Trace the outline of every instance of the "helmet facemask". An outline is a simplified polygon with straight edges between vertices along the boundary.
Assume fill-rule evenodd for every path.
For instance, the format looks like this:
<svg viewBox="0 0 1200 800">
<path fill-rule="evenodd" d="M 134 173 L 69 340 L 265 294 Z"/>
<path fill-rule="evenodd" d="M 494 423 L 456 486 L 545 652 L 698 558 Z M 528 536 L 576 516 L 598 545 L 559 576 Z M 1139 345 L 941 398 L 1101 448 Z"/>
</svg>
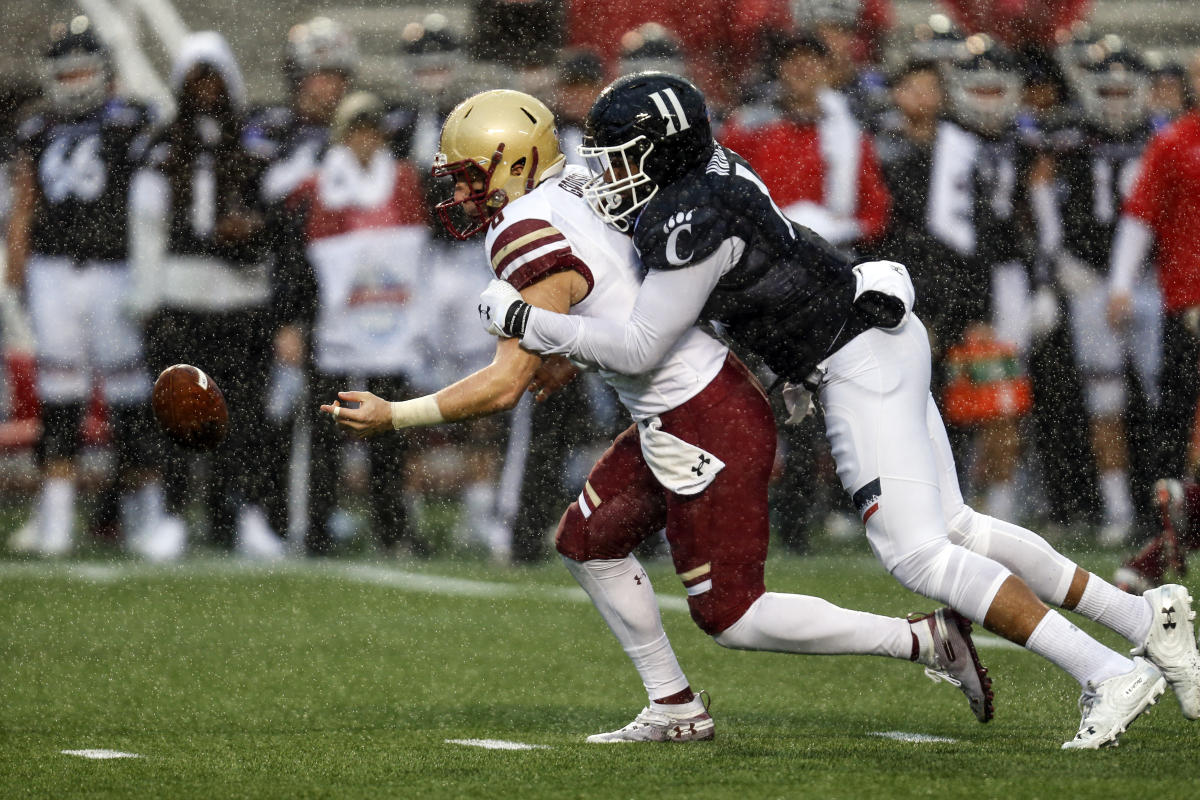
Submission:
<svg viewBox="0 0 1200 800">
<path fill-rule="evenodd" d="M 523 158 L 513 165 L 511 177 L 503 186 L 497 186 L 495 173 L 504 160 L 504 144 L 500 143 L 485 170 L 481 164 L 471 159 L 449 162 L 444 153 L 437 153 L 432 171 L 433 177 L 454 182 L 450 198 L 438 203 L 435 207 L 440 220 L 449 233 L 459 240 L 469 239 L 485 228 L 510 200 L 535 188 L 538 165 L 538 152 L 536 147 L 532 149 L 532 164 L 527 164 Z M 460 194 L 459 184 L 468 188 Z"/>
<path fill-rule="evenodd" d="M 97 107 L 107 98 L 109 90 L 109 74 L 107 58 L 101 53 L 79 49 L 49 60 L 47 67 L 46 90 L 51 104 L 59 111 L 68 114 L 82 113 Z"/>
<path fill-rule="evenodd" d="M 1084 70 L 1078 77 L 1078 92 L 1084 112 L 1089 121 L 1101 129 L 1114 134 L 1122 134 L 1138 126 L 1145 120 L 1150 81 L 1145 74 L 1117 66 L 1097 71 Z"/>
<path fill-rule="evenodd" d="M 949 91 L 950 100 L 956 116 L 967 125 L 987 134 L 1000 134 L 1012 125 L 1020 108 L 1022 81 L 1019 75 L 1004 70 L 985 68 L 976 70 L 952 70 Z"/>
<path fill-rule="evenodd" d="M 646 136 L 640 135 L 619 145 L 606 147 L 583 144 L 578 148 L 579 154 L 584 158 L 593 177 L 583 186 L 583 195 L 595 213 L 607 223 L 622 231 L 629 231 L 633 213 L 647 204 L 657 192 L 659 187 L 646 173 L 644 164 L 655 147 Z"/>
</svg>

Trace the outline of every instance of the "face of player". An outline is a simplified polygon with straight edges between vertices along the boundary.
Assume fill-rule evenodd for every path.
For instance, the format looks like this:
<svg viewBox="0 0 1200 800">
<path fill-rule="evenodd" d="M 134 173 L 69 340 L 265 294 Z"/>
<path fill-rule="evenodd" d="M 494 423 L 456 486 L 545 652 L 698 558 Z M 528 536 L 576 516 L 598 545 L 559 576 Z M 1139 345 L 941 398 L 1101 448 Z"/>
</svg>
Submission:
<svg viewBox="0 0 1200 800">
<path fill-rule="evenodd" d="M 475 167 L 468 167 L 467 175 L 463 175 L 456 179 L 454 186 L 453 199 L 456 204 L 461 204 L 462 209 L 472 218 L 478 220 L 483 219 L 483 209 L 471 198 L 481 196 L 485 189 L 485 176 Z"/>
<path fill-rule="evenodd" d="M 817 93 L 826 82 L 826 61 L 819 54 L 802 51 L 791 54 L 780 63 L 779 74 L 785 96 L 791 105 L 806 106 L 816 103 Z"/>
<path fill-rule="evenodd" d="M 349 78 L 339 71 L 323 70 L 305 75 L 300 81 L 297 91 L 295 104 L 297 113 L 309 121 L 321 124 L 329 124 L 332 119 L 338 105 L 344 97 L 349 87 Z"/>
<path fill-rule="evenodd" d="M 197 65 L 188 74 L 184 82 L 182 90 L 181 104 L 200 114 L 215 114 L 228 107 L 228 99 L 225 84 L 217 72 L 206 65 Z"/>
<path fill-rule="evenodd" d="M 358 124 L 352 126 L 344 136 L 343 143 L 363 166 L 369 164 L 375 153 L 385 148 L 387 143 L 382 131 L 370 124 Z"/>
<path fill-rule="evenodd" d="M 924 121 L 936 117 L 941 111 L 944 101 L 944 95 L 939 77 L 934 70 L 921 70 L 908 75 L 902 79 L 892 92 L 896 106 L 908 119 Z"/>
</svg>

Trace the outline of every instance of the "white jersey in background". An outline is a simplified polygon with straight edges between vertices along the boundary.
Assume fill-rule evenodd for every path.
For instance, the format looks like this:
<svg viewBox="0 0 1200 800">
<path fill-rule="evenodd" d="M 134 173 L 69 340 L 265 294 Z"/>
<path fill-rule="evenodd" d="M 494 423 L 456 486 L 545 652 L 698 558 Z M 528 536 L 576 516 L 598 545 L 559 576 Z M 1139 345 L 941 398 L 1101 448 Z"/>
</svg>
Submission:
<svg viewBox="0 0 1200 800">
<path fill-rule="evenodd" d="M 485 245 L 495 275 L 520 290 L 557 271 L 576 270 L 589 284 L 589 294 L 568 312 L 623 323 L 628 317 L 638 293 L 642 277 L 631 239 L 604 223 L 582 198 L 582 185 L 591 177 L 585 168 L 567 166 L 562 173 L 547 180 L 503 209 L 491 223 Z M 661 414 L 684 404 L 712 381 L 725 362 L 728 348 L 695 326 L 677 341 L 657 366 L 635 377 L 600 369 L 600 374 L 613 388 L 636 422 Z"/>
</svg>

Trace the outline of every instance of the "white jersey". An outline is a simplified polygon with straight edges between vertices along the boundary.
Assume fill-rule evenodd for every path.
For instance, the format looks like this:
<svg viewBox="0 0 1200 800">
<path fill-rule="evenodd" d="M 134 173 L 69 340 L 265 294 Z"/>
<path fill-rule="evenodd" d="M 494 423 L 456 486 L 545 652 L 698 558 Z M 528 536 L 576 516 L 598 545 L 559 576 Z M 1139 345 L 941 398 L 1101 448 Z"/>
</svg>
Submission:
<svg viewBox="0 0 1200 800">
<path fill-rule="evenodd" d="M 588 206 L 580 190 L 590 176 L 586 169 L 568 166 L 561 174 L 545 181 L 532 191 L 505 207 L 493 222 L 486 238 L 486 251 L 496 276 L 521 290 L 545 276 L 561 271 L 576 270 L 588 281 L 589 294 L 570 309 L 570 313 L 623 323 L 628 317 L 640 288 L 642 273 L 631 239 L 604 223 Z M 663 413 L 684 404 L 709 384 L 723 366 L 729 349 L 705 332 L 695 327 L 682 335 L 657 366 L 635 377 L 603 370 L 599 371 L 637 422 Z"/>
</svg>

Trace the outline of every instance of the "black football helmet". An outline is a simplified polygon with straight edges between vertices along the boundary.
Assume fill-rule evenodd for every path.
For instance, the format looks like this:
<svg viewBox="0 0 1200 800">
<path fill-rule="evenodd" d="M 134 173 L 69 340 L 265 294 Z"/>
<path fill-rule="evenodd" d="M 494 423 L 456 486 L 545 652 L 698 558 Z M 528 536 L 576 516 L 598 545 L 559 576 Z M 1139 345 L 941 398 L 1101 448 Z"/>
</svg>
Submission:
<svg viewBox="0 0 1200 800">
<path fill-rule="evenodd" d="M 594 178 L 584 187 L 584 196 L 597 214 L 620 230 L 628 230 L 633 212 L 642 207 L 655 195 L 660 187 L 671 183 L 707 161 L 715 146 L 705 98 L 695 85 L 680 76 L 664 72 L 643 72 L 619 78 L 603 90 L 591 108 L 585 123 L 584 140 L 578 151 L 587 161 Z"/>
<path fill-rule="evenodd" d="M 1012 126 L 1021 107 L 1023 87 L 1023 80 L 1019 63 L 1013 53 L 985 35 L 979 34 L 966 38 L 958 58 L 946 67 L 946 80 L 951 111 L 958 121 L 973 130 L 988 135 L 1001 134 Z"/>
<path fill-rule="evenodd" d="M 112 70 L 109 50 L 96 35 L 88 16 L 75 16 L 69 23 L 55 25 L 51 31 L 51 41 L 45 53 L 44 94 L 57 111 L 68 114 L 82 113 L 97 107 L 107 98 L 112 78 Z"/>
<path fill-rule="evenodd" d="M 1085 118 L 1096 128 L 1114 134 L 1122 134 L 1134 129 L 1145 122 L 1148 114 L 1147 104 L 1150 80 L 1149 68 L 1139 55 L 1126 47 L 1115 37 L 1104 37 L 1101 46 L 1093 48 L 1090 58 L 1082 63 L 1075 77 L 1075 86 Z"/>
</svg>

